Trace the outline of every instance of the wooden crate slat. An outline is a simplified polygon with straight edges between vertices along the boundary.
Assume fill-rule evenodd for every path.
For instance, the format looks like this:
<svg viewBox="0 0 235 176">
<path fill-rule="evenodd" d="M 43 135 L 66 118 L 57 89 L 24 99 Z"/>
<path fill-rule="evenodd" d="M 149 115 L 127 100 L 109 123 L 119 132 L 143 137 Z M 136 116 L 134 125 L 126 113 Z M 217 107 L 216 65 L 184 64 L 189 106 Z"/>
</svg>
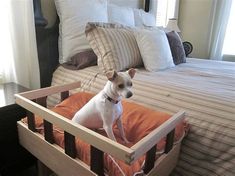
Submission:
<svg viewBox="0 0 235 176">
<path fill-rule="evenodd" d="M 72 83 L 64 85 L 55 86 L 43 88 L 39 89 L 26 92 L 24 92 L 17 95 L 20 95 L 28 99 L 36 99 L 42 97 L 43 97 L 57 93 L 63 92 L 69 90 L 79 88 L 81 84 L 80 82 L 76 82 Z"/>
<path fill-rule="evenodd" d="M 169 133 L 167 135 L 165 149 L 165 153 L 167 153 L 171 150 L 173 146 L 174 140 L 175 129 L 174 129 Z"/>
<path fill-rule="evenodd" d="M 65 153 L 71 157 L 74 158 L 76 158 L 76 149 L 75 140 L 75 136 L 74 136 L 71 134 L 65 131 L 64 132 L 64 137 Z"/>
<path fill-rule="evenodd" d="M 90 160 L 90 164 L 91 170 L 100 176 L 104 176 L 104 153 L 100 150 L 91 145 L 90 150 L 90 156 L 91 156 Z"/>
<path fill-rule="evenodd" d="M 44 107 L 47 107 L 47 100 L 46 102 L 47 98 L 48 97 L 40 97 L 42 98 L 38 98 L 36 99 L 36 103 L 37 103 Z"/>
<path fill-rule="evenodd" d="M 27 111 L 27 113 L 25 114 L 27 114 L 28 128 L 29 129 L 34 132 L 36 132 L 35 123 L 35 117 L 33 113 L 29 111 Z"/>
<path fill-rule="evenodd" d="M 52 144 L 54 143 L 53 128 L 53 124 L 47 121 L 48 120 L 43 120 L 44 124 L 44 136 L 45 140 Z"/>
<path fill-rule="evenodd" d="M 145 174 L 147 174 L 154 168 L 156 153 L 156 146 L 154 146 L 146 153 L 145 164 L 144 169 L 143 169 Z"/>
<path fill-rule="evenodd" d="M 68 91 L 61 92 L 61 96 L 60 94 L 61 98 L 61 102 L 62 101 L 69 97 L 69 91 Z"/>
</svg>

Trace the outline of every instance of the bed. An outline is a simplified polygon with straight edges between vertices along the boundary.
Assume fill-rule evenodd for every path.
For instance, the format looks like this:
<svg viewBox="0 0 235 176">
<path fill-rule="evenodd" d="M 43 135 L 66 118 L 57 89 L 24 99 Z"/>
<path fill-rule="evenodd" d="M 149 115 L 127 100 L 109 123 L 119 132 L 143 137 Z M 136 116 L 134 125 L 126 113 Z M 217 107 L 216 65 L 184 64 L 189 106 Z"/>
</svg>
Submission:
<svg viewBox="0 0 235 176">
<path fill-rule="evenodd" d="M 136 78 L 133 81 L 134 91 L 134 95 L 131 101 L 137 102 L 146 106 L 166 112 L 171 113 L 175 113 L 180 109 L 186 109 L 186 118 L 190 125 L 190 132 L 183 142 L 178 163 L 172 175 L 234 175 L 234 133 L 235 95 L 235 81 L 234 77 L 235 73 L 235 64 L 221 61 L 211 61 L 191 58 L 187 58 L 187 63 L 178 65 L 177 67 L 160 72 L 151 73 L 141 69 L 137 70 Z M 81 87 L 79 91 L 97 92 L 102 88 L 106 81 L 105 77 L 99 73 L 97 65 L 80 71 L 73 71 L 60 67 L 54 72 L 52 85 L 60 85 L 76 81 L 81 81 Z M 56 95 L 49 98 L 49 104 L 57 103 L 58 97 Z"/>
<path fill-rule="evenodd" d="M 180 109 L 184 109 L 186 112 L 185 116 L 190 125 L 190 131 L 188 135 L 182 143 L 178 162 L 169 155 L 163 166 L 168 165 L 175 170 L 170 175 L 234 175 L 235 157 L 235 120 L 234 116 L 235 112 L 235 63 L 203 60 L 194 58 L 187 58 L 187 62 L 166 70 L 157 72 L 149 72 L 141 68 L 137 69 L 137 74 L 133 81 L 134 95 L 130 101 L 143 105 L 147 107 L 172 114 L 176 114 Z M 84 69 L 75 71 L 69 70 L 61 66 L 57 68 L 58 64 L 58 18 L 49 18 L 49 25 L 45 28 L 47 24 L 41 13 L 41 6 L 43 11 L 49 7 L 54 8 L 53 6 L 48 6 L 52 1 L 46 1 L 41 5 L 35 0 L 34 5 L 35 5 L 36 29 L 41 79 L 41 86 L 45 87 L 50 85 L 57 86 L 69 84 L 69 86 L 56 87 L 48 90 L 47 94 L 41 93 L 37 93 L 47 97 L 51 93 L 59 92 L 58 90 L 67 92 L 68 89 L 72 88 L 71 94 L 78 92 L 86 92 L 97 93 L 102 89 L 107 79 L 99 70 L 97 66 L 88 67 Z M 47 105 L 51 107 L 60 101 L 61 94 L 57 94 L 48 97 Z M 138 1 L 136 6 L 140 7 L 144 4 L 146 11 L 152 10 L 153 4 L 157 2 L 146 0 L 145 3 Z M 22 145 L 28 141 L 23 141 L 23 130 L 27 127 L 19 123 L 19 129 Z M 173 157 L 177 156 L 178 149 L 172 152 Z M 55 12 L 51 14 L 43 13 L 47 16 L 56 16 L 55 11 Z M 62 93 L 62 97 L 67 97 L 67 93 Z M 174 169 L 176 163 L 171 164 L 170 160 L 178 163 Z M 75 84 L 78 80 L 81 84 Z M 112 144 L 108 141 L 108 146 Z M 35 136 L 29 132 L 32 137 Z M 118 3 L 123 4 L 120 0 Z"/>
</svg>

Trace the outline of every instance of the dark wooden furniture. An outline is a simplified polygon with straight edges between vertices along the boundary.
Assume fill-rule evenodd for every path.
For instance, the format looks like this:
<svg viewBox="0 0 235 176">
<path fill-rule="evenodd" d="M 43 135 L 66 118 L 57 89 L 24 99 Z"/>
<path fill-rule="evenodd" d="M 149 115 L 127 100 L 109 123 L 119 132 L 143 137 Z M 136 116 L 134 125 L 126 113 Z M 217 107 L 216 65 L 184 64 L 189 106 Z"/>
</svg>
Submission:
<svg viewBox="0 0 235 176">
<path fill-rule="evenodd" d="M 14 94 L 22 92 L 29 90 L 29 89 L 14 83 L 7 83 L 5 84 L 0 84 L 0 175 L 2 176 L 19 175 L 20 172 L 34 163 L 35 159 L 29 152 L 19 145 L 16 124 L 17 121 L 26 116 L 26 110 L 15 103 Z"/>
</svg>

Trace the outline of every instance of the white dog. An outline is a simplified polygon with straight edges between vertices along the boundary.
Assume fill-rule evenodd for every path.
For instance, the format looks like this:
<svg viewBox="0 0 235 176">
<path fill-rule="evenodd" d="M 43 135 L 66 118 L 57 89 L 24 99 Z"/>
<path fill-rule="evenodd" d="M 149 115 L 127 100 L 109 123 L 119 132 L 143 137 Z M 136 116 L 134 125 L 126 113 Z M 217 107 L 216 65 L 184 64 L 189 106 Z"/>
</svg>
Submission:
<svg viewBox="0 0 235 176">
<path fill-rule="evenodd" d="M 117 73 L 116 71 L 111 71 L 106 74 L 109 81 L 106 84 L 103 90 L 101 91 L 95 96 L 85 105 L 76 113 L 72 120 L 72 121 L 80 124 L 88 128 L 94 129 L 103 128 L 106 132 L 109 138 L 116 141 L 113 131 L 112 127 L 115 122 L 117 122 L 117 125 L 120 132 L 121 136 L 126 143 L 128 143 L 128 140 L 126 138 L 121 120 L 122 115 L 122 111 L 121 97 L 129 98 L 133 95 L 131 91 L 132 83 L 131 79 L 134 77 L 136 71 L 132 68 L 125 72 L 121 72 Z"/>
</svg>

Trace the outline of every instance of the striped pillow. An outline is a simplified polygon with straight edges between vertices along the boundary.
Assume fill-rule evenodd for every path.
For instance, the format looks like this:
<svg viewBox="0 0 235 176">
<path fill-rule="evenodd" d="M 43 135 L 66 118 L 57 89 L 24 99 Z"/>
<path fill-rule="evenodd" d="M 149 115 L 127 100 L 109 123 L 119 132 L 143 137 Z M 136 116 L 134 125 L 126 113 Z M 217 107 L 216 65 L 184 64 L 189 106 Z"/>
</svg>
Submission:
<svg viewBox="0 0 235 176">
<path fill-rule="evenodd" d="M 107 71 L 114 70 L 119 71 L 127 69 L 133 67 L 139 66 L 143 64 L 142 61 L 140 52 L 132 29 L 128 27 L 125 27 L 119 24 L 103 23 L 88 23 L 85 31 L 87 39 L 91 47 L 94 51 L 98 58 L 98 65 L 102 72 L 106 73 Z"/>
</svg>

